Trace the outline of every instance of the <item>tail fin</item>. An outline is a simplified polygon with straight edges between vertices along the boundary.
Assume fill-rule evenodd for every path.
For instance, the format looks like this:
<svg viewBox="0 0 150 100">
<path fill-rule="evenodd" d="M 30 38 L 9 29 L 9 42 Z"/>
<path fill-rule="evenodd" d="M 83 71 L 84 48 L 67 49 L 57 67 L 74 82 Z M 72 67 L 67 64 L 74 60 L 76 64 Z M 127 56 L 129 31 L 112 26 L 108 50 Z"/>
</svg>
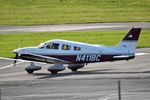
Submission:
<svg viewBox="0 0 150 100">
<path fill-rule="evenodd" d="M 123 41 L 130 41 L 128 40 L 133 41 L 138 41 L 139 36 L 141 31 L 141 28 L 134 28 L 130 29 L 130 30 L 126 36 L 124 37 Z"/>
<path fill-rule="evenodd" d="M 135 52 L 135 50 L 137 43 L 141 30 L 141 28 L 134 28 L 130 29 L 130 31 L 128 33 L 123 39 L 116 47 L 116 50 L 117 48 L 120 52 L 121 50 L 121 53 L 128 54 L 134 54 Z"/>
</svg>

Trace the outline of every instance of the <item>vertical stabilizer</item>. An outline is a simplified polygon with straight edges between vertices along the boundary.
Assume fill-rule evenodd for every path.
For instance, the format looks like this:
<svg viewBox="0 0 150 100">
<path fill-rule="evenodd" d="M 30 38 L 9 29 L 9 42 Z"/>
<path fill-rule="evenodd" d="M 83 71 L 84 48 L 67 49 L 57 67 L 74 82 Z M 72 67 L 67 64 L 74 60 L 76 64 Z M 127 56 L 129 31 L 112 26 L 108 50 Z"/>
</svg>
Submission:
<svg viewBox="0 0 150 100">
<path fill-rule="evenodd" d="M 141 31 L 141 28 L 134 28 L 130 29 L 130 30 L 127 35 L 126 35 L 122 41 L 138 41 L 139 36 Z"/>
<path fill-rule="evenodd" d="M 135 49 L 137 44 L 137 40 L 138 41 L 141 30 L 141 28 L 134 28 L 130 29 L 130 31 L 128 33 L 123 39 L 115 48 L 121 52 L 121 53 L 128 54 L 134 54 L 135 53 Z"/>
</svg>

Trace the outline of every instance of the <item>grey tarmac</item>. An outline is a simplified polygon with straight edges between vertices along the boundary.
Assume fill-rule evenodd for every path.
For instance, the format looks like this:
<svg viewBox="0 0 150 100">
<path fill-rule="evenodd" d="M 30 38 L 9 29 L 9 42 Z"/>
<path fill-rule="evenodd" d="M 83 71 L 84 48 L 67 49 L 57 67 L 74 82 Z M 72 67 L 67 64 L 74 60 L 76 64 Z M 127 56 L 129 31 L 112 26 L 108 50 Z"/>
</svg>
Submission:
<svg viewBox="0 0 150 100">
<path fill-rule="evenodd" d="M 132 27 L 140 27 L 145 30 L 149 30 L 150 28 L 150 22 L 127 22 L 123 23 L 96 23 L 80 24 L 68 24 L 52 25 L 44 25 L 28 26 L 0 26 L 0 34 L 8 33 L 25 32 L 55 32 L 70 31 L 74 31 L 91 30 L 128 30 Z"/>
<path fill-rule="evenodd" d="M 149 55 L 137 56 L 135 59 L 127 61 L 106 62 L 102 63 L 97 63 L 89 64 L 82 69 L 81 69 L 77 72 L 72 72 L 68 69 L 59 73 L 58 75 L 51 75 L 47 70 L 48 65 L 43 65 L 43 69 L 34 73 L 33 75 L 27 74 L 24 69 L 25 67 L 28 63 L 20 63 L 15 67 L 14 67 L 10 65 L 14 62 L 0 59 L 0 79 L 1 99 L 4 100 L 118 100 L 117 87 L 117 81 L 120 80 L 121 82 L 121 88 L 122 100 L 150 100 L 150 48 L 144 48 L 140 49 L 136 49 L 136 53 L 137 52 L 149 53 Z"/>
</svg>

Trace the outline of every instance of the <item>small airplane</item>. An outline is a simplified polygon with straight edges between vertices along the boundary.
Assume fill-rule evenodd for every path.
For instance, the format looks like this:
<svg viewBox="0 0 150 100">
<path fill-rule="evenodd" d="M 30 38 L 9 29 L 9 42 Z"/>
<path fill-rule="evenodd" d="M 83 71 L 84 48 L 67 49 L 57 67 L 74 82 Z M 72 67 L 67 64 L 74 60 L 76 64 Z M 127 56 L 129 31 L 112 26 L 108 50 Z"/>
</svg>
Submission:
<svg viewBox="0 0 150 100">
<path fill-rule="evenodd" d="M 136 46 L 141 30 L 141 28 L 132 28 L 119 44 L 114 46 L 95 45 L 78 42 L 69 41 L 65 40 L 58 40 L 60 39 L 54 40 L 50 40 L 46 42 L 41 44 L 37 47 L 30 47 L 20 48 L 13 50 L 13 54 L 14 52 L 16 55 L 15 59 L 21 58 L 19 59 L 27 60 L 31 61 L 31 64 L 26 67 L 25 70 L 30 74 L 32 74 L 34 71 L 42 69 L 40 68 L 42 67 L 38 65 L 38 66 L 34 64 L 35 60 L 37 62 L 51 63 L 55 65 L 48 67 L 48 69 L 47 70 L 51 72 L 53 74 L 57 74 L 57 72 L 65 70 L 65 68 L 64 64 L 65 64 L 69 65 L 67 67 L 73 71 L 77 71 L 78 69 L 83 67 L 87 64 L 90 63 L 101 62 L 112 61 L 123 60 L 127 60 L 135 58 L 135 50 Z M 16 60 L 13 62 L 16 63 Z"/>
</svg>

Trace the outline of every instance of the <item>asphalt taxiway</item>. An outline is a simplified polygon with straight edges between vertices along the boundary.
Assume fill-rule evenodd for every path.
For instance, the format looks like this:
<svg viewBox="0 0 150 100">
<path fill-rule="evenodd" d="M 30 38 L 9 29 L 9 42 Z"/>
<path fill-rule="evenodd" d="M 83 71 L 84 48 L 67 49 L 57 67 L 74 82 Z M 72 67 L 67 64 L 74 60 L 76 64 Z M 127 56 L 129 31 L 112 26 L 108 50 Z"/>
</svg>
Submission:
<svg viewBox="0 0 150 100">
<path fill-rule="evenodd" d="M 44 25 L 28 26 L 0 26 L 0 31 L 1 35 L 3 33 L 8 33 L 25 32 L 56 32 L 69 31 L 73 31 L 90 30 L 128 30 L 132 27 L 140 27 L 145 30 L 149 30 L 150 29 L 149 25 L 150 27 L 150 22 L 127 22 L 129 23 L 125 22 L 127 23 L 96 23 L 80 24 L 69 24 L 53 25 Z"/>
<path fill-rule="evenodd" d="M 128 61 L 107 62 L 103 63 L 97 63 L 89 64 L 82 69 L 77 72 L 72 72 L 68 69 L 59 73 L 58 75 L 51 75 L 47 70 L 48 65 L 41 65 L 43 66 L 42 70 L 38 71 L 31 75 L 26 73 L 24 69 L 28 63 L 24 63 L 20 62 L 14 67 L 13 65 L 13 61 L 11 61 L 0 59 L 0 100 L 118 100 L 117 85 L 117 81 L 120 80 L 121 82 L 121 88 L 122 100 L 150 100 L 150 48 L 144 48 L 142 49 L 137 49 L 136 52 L 140 52 L 149 53 L 149 55 L 139 56 L 132 60 Z M 61 31 L 66 31 L 89 30 L 124 30 L 128 29 L 132 27 L 142 27 L 142 29 L 150 29 L 150 22 L 138 22 L 136 23 L 101 23 L 79 24 L 74 24 L 54 25 L 50 25 L 28 26 L 0 26 L 0 34 L 3 33 L 30 32 L 45 32 L 52 31 L 50 32 Z"/>
<path fill-rule="evenodd" d="M 24 69 L 25 67 L 28 63 L 20 63 L 15 66 L 16 67 L 12 66 L 13 61 L 9 61 L 0 59 L 0 79 L 1 99 L 4 100 L 118 100 L 117 87 L 117 81 L 121 79 L 121 88 L 122 100 L 150 100 L 150 48 L 145 48 L 141 49 L 137 49 L 136 52 L 149 53 L 149 54 L 141 56 L 137 56 L 135 59 L 128 61 L 121 61 L 111 62 L 99 63 L 89 64 L 82 69 L 81 69 L 77 72 L 72 72 L 68 69 L 59 73 L 58 75 L 51 75 L 47 70 L 48 65 L 43 65 L 43 66 L 42 70 L 38 71 L 31 75 L 26 73 Z"/>
</svg>

